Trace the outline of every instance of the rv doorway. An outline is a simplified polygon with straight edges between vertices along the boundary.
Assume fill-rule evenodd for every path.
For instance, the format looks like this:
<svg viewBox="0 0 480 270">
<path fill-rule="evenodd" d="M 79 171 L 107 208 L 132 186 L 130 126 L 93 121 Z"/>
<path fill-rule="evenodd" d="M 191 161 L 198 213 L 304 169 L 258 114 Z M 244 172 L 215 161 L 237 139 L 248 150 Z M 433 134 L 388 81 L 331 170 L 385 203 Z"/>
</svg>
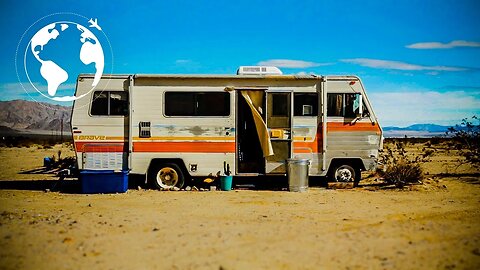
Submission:
<svg viewBox="0 0 480 270">
<path fill-rule="evenodd" d="M 237 166 L 239 174 L 265 174 L 265 160 L 263 156 L 262 148 L 260 142 L 252 111 L 248 103 L 238 90 L 236 99 L 237 101 L 237 155 L 238 161 Z M 262 90 L 263 95 L 262 102 L 262 108 L 265 108 L 265 96 Z M 262 115 L 264 122 L 265 120 L 264 115 Z"/>
</svg>

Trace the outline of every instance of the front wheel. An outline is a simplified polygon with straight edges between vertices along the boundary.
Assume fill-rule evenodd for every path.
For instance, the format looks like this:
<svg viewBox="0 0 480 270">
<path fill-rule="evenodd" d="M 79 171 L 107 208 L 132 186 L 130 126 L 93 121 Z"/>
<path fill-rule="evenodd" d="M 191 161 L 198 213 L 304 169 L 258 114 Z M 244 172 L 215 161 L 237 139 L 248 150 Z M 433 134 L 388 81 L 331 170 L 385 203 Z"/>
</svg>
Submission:
<svg viewBox="0 0 480 270">
<path fill-rule="evenodd" d="M 332 179 L 337 182 L 354 182 L 355 187 L 356 186 L 360 180 L 361 176 L 360 170 L 353 167 L 347 164 L 341 164 L 334 167 L 329 178 Z"/>
<path fill-rule="evenodd" d="M 171 163 L 166 163 L 168 164 L 163 164 L 157 167 L 153 172 L 150 178 L 156 188 L 161 189 L 167 189 L 175 187 L 181 188 L 184 184 L 185 178 L 183 173 L 181 169 L 177 164 Z"/>
</svg>

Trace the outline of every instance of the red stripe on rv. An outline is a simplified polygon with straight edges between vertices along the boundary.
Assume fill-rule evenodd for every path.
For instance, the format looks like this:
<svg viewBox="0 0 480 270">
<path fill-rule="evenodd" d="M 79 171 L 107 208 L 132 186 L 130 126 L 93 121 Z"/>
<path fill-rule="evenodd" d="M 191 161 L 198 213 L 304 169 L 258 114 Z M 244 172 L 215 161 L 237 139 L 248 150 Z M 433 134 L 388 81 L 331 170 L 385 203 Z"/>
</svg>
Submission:
<svg viewBox="0 0 480 270">
<path fill-rule="evenodd" d="M 125 145 L 124 143 L 114 142 L 110 143 L 106 142 L 97 143 L 93 142 L 75 142 L 75 146 L 78 152 L 123 152 L 125 149 Z"/>
<path fill-rule="evenodd" d="M 133 152 L 159 152 L 182 153 L 235 153 L 235 142 L 133 142 Z M 76 149 L 80 152 L 123 152 L 125 149 L 123 144 L 115 143 L 109 144 L 104 142 L 100 143 L 84 142 L 75 142 Z"/>
<path fill-rule="evenodd" d="M 235 142 L 133 142 L 133 148 L 134 152 L 171 152 L 194 153 L 235 153 Z"/>
<path fill-rule="evenodd" d="M 133 147 L 133 152 L 149 152 L 192 153 L 235 153 L 235 142 L 134 142 Z M 76 142 L 75 144 L 77 151 L 82 152 L 123 152 L 125 149 L 123 144 L 115 143 L 108 144 L 104 142 L 100 143 L 84 142 Z"/>
</svg>

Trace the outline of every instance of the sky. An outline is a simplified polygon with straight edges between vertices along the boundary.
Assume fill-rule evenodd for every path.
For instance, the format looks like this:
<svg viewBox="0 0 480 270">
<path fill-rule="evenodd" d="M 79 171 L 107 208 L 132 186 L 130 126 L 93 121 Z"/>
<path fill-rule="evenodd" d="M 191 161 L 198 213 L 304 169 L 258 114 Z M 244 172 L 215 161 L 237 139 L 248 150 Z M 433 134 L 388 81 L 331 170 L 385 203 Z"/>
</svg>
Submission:
<svg viewBox="0 0 480 270">
<path fill-rule="evenodd" d="M 0 5 L 0 31 L 2 38 L 0 45 L 0 100 L 35 99 L 35 94 L 28 95 L 22 87 L 30 85 L 22 67 L 24 56 L 28 54 L 28 42 L 35 32 L 55 19 L 74 17 L 86 26 L 88 18 L 97 18 L 102 31 L 90 28 L 103 46 L 105 58 L 105 73 L 126 74 L 148 73 L 171 74 L 234 74 L 240 65 L 275 65 L 286 74 L 355 75 L 362 79 L 373 107 L 382 126 L 406 126 L 417 123 L 432 123 L 444 125 L 459 123 L 461 119 L 480 114 L 480 0 L 432 1 L 320 1 L 129 1 L 23 1 L 1 0 Z M 68 44 L 45 53 L 65 65 L 78 66 L 78 51 Z M 39 70 L 39 63 L 28 60 L 27 71 L 31 71 L 33 84 L 46 88 L 46 82 L 32 73 Z M 60 86 L 58 91 L 72 91 L 76 75 Z M 95 72 L 94 65 L 88 65 L 82 72 Z M 76 15 L 51 15 L 64 12 Z"/>
</svg>

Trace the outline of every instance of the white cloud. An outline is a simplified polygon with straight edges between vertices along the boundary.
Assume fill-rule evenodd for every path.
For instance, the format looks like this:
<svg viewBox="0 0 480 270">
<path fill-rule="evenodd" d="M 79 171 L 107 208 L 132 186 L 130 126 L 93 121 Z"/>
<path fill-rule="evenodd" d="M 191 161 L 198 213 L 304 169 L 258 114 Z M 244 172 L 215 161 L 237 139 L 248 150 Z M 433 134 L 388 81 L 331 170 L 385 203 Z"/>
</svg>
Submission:
<svg viewBox="0 0 480 270">
<path fill-rule="evenodd" d="M 174 62 L 177 64 L 187 64 L 191 62 L 191 60 L 185 59 L 179 59 Z"/>
<path fill-rule="evenodd" d="M 8 83 L 0 84 L 0 90 L 2 95 L 19 94 L 26 94 L 26 93 L 24 89 L 25 87 L 27 91 L 32 92 L 36 90 L 31 86 L 30 82 L 23 82 L 21 83 L 17 82 L 15 83 Z M 66 84 L 62 84 L 58 87 L 57 91 L 59 91 L 56 93 L 63 92 L 68 92 L 72 95 L 77 83 L 68 83 Z M 46 84 L 38 82 L 33 82 L 34 85 L 41 91 L 46 90 L 47 86 Z"/>
<path fill-rule="evenodd" d="M 299 71 L 301 72 L 297 72 L 296 75 L 304 76 L 311 75 L 317 75 L 313 72 Z"/>
<path fill-rule="evenodd" d="M 382 69 L 402 70 L 419 71 L 465 71 L 469 69 L 461 67 L 443 66 L 428 66 L 412 64 L 404 62 L 375 59 L 363 58 L 355 58 L 351 59 L 343 59 L 339 61 L 349 63 L 356 64 L 367 67 Z"/>
<path fill-rule="evenodd" d="M 380 122 L 384 126 L 406 126 L 417 123 L 433 123 L 447 125 L 452 125 L 458 123 L 461 119 L 475 115 L 480 115 L 480 94 L 462 91 L 443 92 L 429 91 L 418 91 L 411 92 L 380 92 L 370 93 L 369 97 Z"/>
<path fill-rule="evenodd" d="M 70 95 L 73 95 L 74 91 L 76 87 L 76 83 L 70 83 L 66 84 L 62 84 L 58 87 L 57 92 L 58 94 L 61 91 L 68 91 Z M 42 85 L 41 87 L 47 87 L 46 85 Z M 38 85 L 37 83 L 36 85 Z"/>
<path fill-rule="evenodd" d="M 456 40 L 448 43 L 434 42 L 427 42 L 417 43 L 411 44 L 406 46 L 406 48 L 415 49 L 448 49 L 458 47 L 480 47 L 480 42 L 476 42 L 461 40 Z"/>
<path fill-rule="evenodd" d="M 257 65 L 264 66 L 273 66 L 281 68 L 306 68 L 322 66 L 331 65 L 334 63 L 320 63 L 305 61 L 300 60 L 280 59 L 269 59 L 271 60 L 266 60 L 258 62 Z"/>
<path fill-rule="evenodd" d="M 175 60 L 175 67 L 180 70 L 184 73 L 198 73 L 201 69 L 201 64 L 198 62 L 188 59 L 177 59 L 179 60 Z"/>
<path fill-rule="evenodd" d="M 5 83 L 0 85 L 0 99 L 3 100 L 24 99 L 29 98 L 27 93 L 24 89 L 20 83 L 16 82 L 17 83 Z M 22 84 L 30 86 L 30 82 L 27 82 Z"/>
</svg>

